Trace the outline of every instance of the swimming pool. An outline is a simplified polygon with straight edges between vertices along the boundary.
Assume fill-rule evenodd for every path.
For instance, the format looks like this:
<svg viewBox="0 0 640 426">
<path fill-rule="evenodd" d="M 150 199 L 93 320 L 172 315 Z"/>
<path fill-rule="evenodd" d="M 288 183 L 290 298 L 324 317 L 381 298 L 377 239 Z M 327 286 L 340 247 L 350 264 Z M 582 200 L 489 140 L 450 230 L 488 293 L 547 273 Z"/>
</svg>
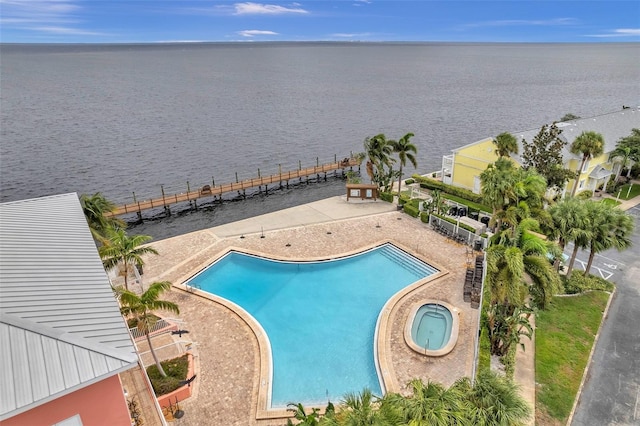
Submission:
<svg viewBox="0 0 640 426">
<path fill-rule="evenodd" d="M 385 244 L 368 251 L 344 258 L 318 262 L 288 262 L 276 261 L 236 252 L 229 253 L 189 280 L 187 284 L 224 298 L 240 306 L 258 321 L 266 333 L 270 342 L 273 370 L 271 408 L 282 407 L 291 402 L 301 402 L 308 405 L 326 403 L 328 399 L 336 401 L 349 392 L 357 392 L 368 386 L 376 394 L 382 393 L 374 362 L 374 337 L 377 318 L 383 306 L 391 296 L 403 288 L 438 271 L 434 268 L 390 244 Z"/>
</svg>

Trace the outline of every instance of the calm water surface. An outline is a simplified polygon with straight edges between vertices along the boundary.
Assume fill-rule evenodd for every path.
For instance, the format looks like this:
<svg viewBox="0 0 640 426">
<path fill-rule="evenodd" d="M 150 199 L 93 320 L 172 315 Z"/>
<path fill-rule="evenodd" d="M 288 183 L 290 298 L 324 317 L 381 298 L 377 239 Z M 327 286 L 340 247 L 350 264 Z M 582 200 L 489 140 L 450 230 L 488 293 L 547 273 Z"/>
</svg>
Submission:
<svg viewBox="0 0 640 426">
<path fill-rule="evenodd" d="M 422 173 L 440 168 L 441 157 L 452 149 L 501 132 L 537 128 L 570 112 L 583 117 L 617 110 L 624 104 L 640 104 L 640 44 L 412 44 L 266 43 L 256 44 L 46 46 L 40 45 L 0 45 L 0 121 L 1 201 L 7 201 L 67 192 L 92 193 L 100 191 L 115 202 L 131 202 L 133 190 L 139 199 L 161 196 L 161 184 L 168 194 L 208 184 L 234 181 L 236 172 L 240 179 L 277 172 L 280 163 L 283 170 L 327 162 L 361 151 L 364 138 L 382 132 L 395 139 L 411 131 L 418 149 L 418 168 Z M 342 193 L 342 181 L 333 181 L 221 206 L 142 225 L 136 231 L 162 238 Z"/>
<path fill-rule="evenodd" d="M 374 362 L 374 336 L 378 315 L 389 298 L 403 288 L 438 271 L 388 244 L 355 256 L 325 262 L 278 262 L 234 252 L 230 253 L 189 281 L 189 285 L 196 285 L 205 291 L 215 294 L 239 305 L 261 324 L 270 342 L 273 364 L 272 407 L 284 407 L 292 401 L 308 404 L 323 404 L 329 399 L 335 401 L 349 392 L 358 392 L 365 386 L 380 396 L 381 389 Z"/>
</svg>

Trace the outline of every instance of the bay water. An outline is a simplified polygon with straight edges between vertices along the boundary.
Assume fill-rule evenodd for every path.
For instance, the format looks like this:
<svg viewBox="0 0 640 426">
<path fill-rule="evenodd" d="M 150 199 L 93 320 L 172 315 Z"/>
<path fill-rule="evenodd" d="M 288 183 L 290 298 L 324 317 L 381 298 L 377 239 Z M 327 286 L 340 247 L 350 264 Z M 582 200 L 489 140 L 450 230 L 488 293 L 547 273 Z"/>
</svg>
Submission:
<svg viewBox="0 0 640 426">
<path fill-rule="evenodd" d="M 585 117 L 616 111 L 624 105 L 640 105 L 640 43 L 562 44 L 336 43 L 207 43 L 199 44 L 109 45 L 0 45 L 0 198 L 2 202 L 68 192 L 101 193 L 116 203 L 132 202 L 134 191 L 138 200 L 159 197 L 163 188 L 167 194 L 203 186 L 250 178 L 328 162 L 362 151 L 365 137 L 381 133 L 394 140 L 411 131 L 418 150 L 418 169 L 407 166 L 406 173 L 440 170 L 442 156 L 456 148 L 505 131 L 536 129 L 569 113 Z M 132 226 L 131 233 L 144 233 L 160 239 L 344 193 L 344 181 L 331 178 L 326 182 L 313 182 L 240 201 L 226 200 L 195 212 L 190 211 Z"/>
</svg>

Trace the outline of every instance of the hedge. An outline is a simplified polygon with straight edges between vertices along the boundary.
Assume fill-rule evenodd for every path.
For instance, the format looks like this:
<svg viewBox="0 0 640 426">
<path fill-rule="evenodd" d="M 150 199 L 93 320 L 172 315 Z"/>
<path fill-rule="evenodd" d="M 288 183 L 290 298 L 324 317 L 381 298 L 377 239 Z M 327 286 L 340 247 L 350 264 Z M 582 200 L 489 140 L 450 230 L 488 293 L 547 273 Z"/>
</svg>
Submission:
<svg viewBox="0 0 640 426">
<path fill-rule="evenodd" d="M 381 200 L 391 203 L 392 203 L 394 198 L 394 194 L 389 192 L 380 192 L 379 196 Z"/>
<path fill-rule="evenodd" d="M 420 217 L 421 221 L 428 224 L 429 222 L 430 216 L 428 212 L 421 212 Z"/>
<path fill-rule="evenodd" d="M 416 218 L 418 217 L 420 213 L 419 208 L 409 203 L 405 203 L 403 207 L 403 211 L 413 217 Z"/>
<path fill-rule="evenodd" d="M 441 181 L 436 180 L 416 174 L 412 176 L 417 182 L 419 182 L 421 187 L 433 190 L 440 190 L 446 193 L 457 196 L 470 201 L 477 203 L 482 203 L 482 195 L 476 194 L 469 190 L 442 183 Z"/>
</svg>

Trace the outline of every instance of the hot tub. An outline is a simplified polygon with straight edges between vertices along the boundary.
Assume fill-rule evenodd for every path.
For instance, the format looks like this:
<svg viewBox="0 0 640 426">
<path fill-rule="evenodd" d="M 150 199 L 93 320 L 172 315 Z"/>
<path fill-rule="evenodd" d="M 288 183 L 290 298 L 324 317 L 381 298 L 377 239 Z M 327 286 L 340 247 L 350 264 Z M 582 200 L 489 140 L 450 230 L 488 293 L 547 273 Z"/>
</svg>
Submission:
<svg viewBox="0 0 640 426">
<path fill-rule="evenodd" d="M 445 302 L 428 300 L 415 304 L 410 311 L 405 328 L 405 340 L 412 350 L 421 354 L 428 356 L 442 356 L 447 354 L 453 350 L 457 341 L 459 326 L 459 313 L 457 309 Z"/>
</svg>

